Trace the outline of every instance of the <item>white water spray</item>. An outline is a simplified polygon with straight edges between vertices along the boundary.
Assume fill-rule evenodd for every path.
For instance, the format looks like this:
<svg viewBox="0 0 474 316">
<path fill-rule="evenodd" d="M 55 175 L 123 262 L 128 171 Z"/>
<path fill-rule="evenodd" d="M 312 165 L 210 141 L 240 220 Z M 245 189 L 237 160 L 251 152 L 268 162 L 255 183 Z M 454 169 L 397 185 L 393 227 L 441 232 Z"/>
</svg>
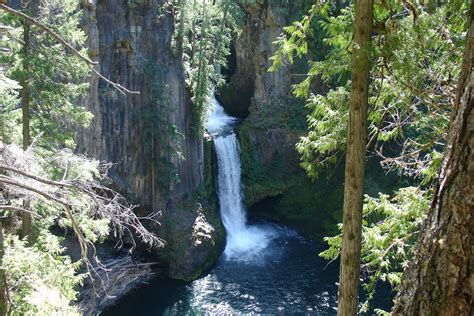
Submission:
<svg viewBox="0 0 474 316">
<path fill-rule="evenodd" d="M 246 212 L 243 206 L 242 200 L 241 181 L 241 172 L 239 154 L 239 148 L 236 136 L 232 129 L 237 119 L 230 116 L 225 113 L 223 108 L 214 97 L 212 100 L 214 111 L 209 117 L 206 124 L 206 129 L 214 138 L 214 142 L 218 160 L 218 195 L 220 206 L 221 217 L 227 233 L 227 244 L 224 252 L 227 259 L 247 261 L 256 258 L 274 236 L 274 231 L 264 226 L 248 226 L 246 223 Z"/>
</svg>

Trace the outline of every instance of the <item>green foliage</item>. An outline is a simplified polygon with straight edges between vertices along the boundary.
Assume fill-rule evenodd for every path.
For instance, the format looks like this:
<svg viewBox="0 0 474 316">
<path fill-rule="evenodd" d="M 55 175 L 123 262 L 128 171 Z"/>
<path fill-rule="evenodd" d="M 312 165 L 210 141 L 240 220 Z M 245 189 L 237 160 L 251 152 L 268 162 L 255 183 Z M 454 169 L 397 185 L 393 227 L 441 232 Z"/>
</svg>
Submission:
<svg viewBox="0 0 474 316">
<path fill-rule="evenodd" d="M 73 263 L 69 257 L 63 254 L 65 249 L 60 244 L 60 239 L 43 229 L 36 242 L 32 247 L 28 246 L 26 241 L 20 240 L 16 235 L 7 235 L 5 242 L 5 254 L 3 260 L 4 267 L 8 272 L 9 290 L 13 304 L 11 311 L 11 315 L 48 315 L 57 314 L 80 315 L 78 308 L 70 304 L 76 299 L 76 288 L 82 281 L 85 275 L 76 273 L 81 263 Z"/>
<path fill-rule="evenodd" d="M 349 92 L 345 87 L 340 87 L 335 90 L 330 90 L 326 96 L 318 95 L 311 95 L 308 101 L 307 107 L 311 110 L 308 120 L 309 130 L 307 136 L 302 137 L 296 147 L 297 151 L 301 154 L 301 166 L 305 169 L 309 176 L 316 178 L 323 167 L 335 164 L 338 160 L 339 149 L 345 147 L 346 137 L 346 131 L 345 127 L 348 119 L 348 110 Z"/>
<path fill-rule="evenodd" d="M 208 110 L 209 98 L 215 85 L 220 85 L 224 82 L 219 70 L 227 65 L 227 57 L 230 53 L 230 43 L 233 35 L 237 32 L 242 13 L 234 1 L 226 0 L 211 1 L 207 0 L 190 1 L 186 0 L 179 0 L 175 2 L 178 9 L 178 26 L 175 33 L 175 45 L 178 52 L 182 56 L 186 77 L 186 82 L 192 93 L 193 111 L 195 122 L 193 126 L 196 136 L 201 137 L 204 131 L 204 124 Z"/>
<path fill-rule="evenodd" d="M 413 255 L 413 248 L 430 203 L 431 197 L 427 192 L 414 187 L 406 187 L 398 190 L 392 197 L 380 193 L 378 198 L 366 196 L 363 213 L 363 236 L 361 254 L 362 271 L 368 276 L 364 279 L 364 288 L 367 293 L 367 300 L 362 304 L 361 312 L 368 312 L 369 304 L 375 293 L 376 285 L 379 280 L 389 282 L 395 291 L 400 284 L 401 276 L 404 269 Z M 342 240 L 342 234 L 332 237 L 326 237 L 325 240 L 330 247 L 320 254 L 324 259 L 333 260 L 339 256 Z M 339 225 L 340 231 L 343 225 Z"/>
<path fill-rule="evenodd" d="M 6 73 L 7 76 L 18 81 L 24 78 L 28 79 L 30 88 L 31 116 L 31 134 L 33 138 L 40 136 L 40 144 L 45 147 L 61 147 L 65 145 L 71 148 L 74 147 L 73 133 L 76 126 L 86 126 L 92 120 L 92 114 L 83 107 L 77 105 L 80 96 L 87 93 L 88 85 L 84 80 L 90 71 L 87 65 L 69 52 L 47 33 L 43 32 L 32 25 L 30 35 L 30 52 L 26 57 L 21 39 L 23 35 L 23 28 L 19 19 L 13 17 L 2 11 L 0 15 L 0 22 L 14 28 L 5 35 L 0 37 L 0 46 L 9 49 L 9 53 L 0 55 L 0 63 L 5 63 L 12 66 Z M 75 47 L 83 47 L 86 37 L 83 31 L 79 28 L 82 12 L 77 10 L 77 1 L 73 0 L 61 1 L 50 0 L 41 2 L 36 19 L 54 31 Z M 28 73 L 24 68 L 25 60 L 29 68 Z M 84 47 L 80 53 L 87 55 Z M 21 106 L 17 102 L 16 107 Z M 19 137 L 11 137 L 15 139 Z"/>
<path fill-rule="evenodd" d="M 460 63 L 466 27 L 464 15 L 468 8 L 466 3 L 455 1 L 431 7 L 416 7 L 416 20 L 398 1 L 381 5 L 375 4 L 374 23 L 376 32 L 374 36 L 372 82 L 370 87 L 369 132 L 370 144 L 375 153 L 383 158 L 385 167 L 390 170 L 397 170 L 402 174 L 422 178 L 424 184 L 435 178 L 435 167 L 439 165 L 439 156 L 435 153 L 442 151 L 446 134 Z M 302 164 L 311 176 L 317 176 L 319 168 L 328 166 L 327 162 L 337 162 L 336 155 L 345 149 L 345 120 L 337 118 L 332 110 L 338 111 L 340 117 L 347 115 L 347 107 L 341 105 L 336 110 L 333 102 L 338 99 L 345 101 L 350 84 L 350 68 L 353 7 L 343 8 L 338 16 L 329 16 L 326 5 L 314 5 L 307 15 L 299 22 L 285 29 L 286 35 L 282 35 L 276 42 L 279 47 L 271 70 L 275 70 L 285 62 L 293 62 L 292 56 L 300 56 L 307 51 L 306 42 L 313 32 L 309 20 L 317 19 L 325 35 L 324 44 L 331 49 L 324 59 L 311 62 L 307 78 L 294 87 L 294 95 L 307 98 L 309 107 L 313 110 L 308 119 L 309 135 L 303 138 L 297 147 L 302 156 Z M 324 95 L 315 96 L 311 94 L 312 81 L 319 77 L 334 88 Z M 399 149 L 384 150 L 394 146 Z M 432 157 L 438 161 L 432 162 Z"/>
<path fill-rule="evenodd" d="M 94 202 L 90 196 L 85 195 L 79 190 L 69 190 L 69 196 L 62 196 L 62 198 L 67 198 L 74 201 L 74 206 L 70 211 L 73 218 L 65 216 L 64 208 L 50 200 L 42 198 L 37 198 L 31 201 L 33 209 L 38 213 L 38 217 L 33 221 L 34 228 L 38 235 L 56 225 L 65 229 L 73 229 L 73 219 L 75 225 L 77 225 L 86 240 L 93 243 L 104 240 L 108 235 L 110 231 L 110 220 L 99 216 L 92 206 Z M 105 179 L 105 174 L 103 173 L 104 165 L 100 164 L 99 161 L 76 155 L 69 150 L 65 149 L 53 153 L 48 150 L 44 150 L 40 148 L 29 148 L 29 157 L 25 159 L 24 163 L 28 165 L 28 170 L 34 170 L 35 174 L 44 178 L 56 181 L 81 181 L 85 183 L 99 179 Z M 54 191 L 48 192 L 45 187 L 44 191 L 53 195 Z"/>
<path fill-rule="evenodd" d="M 86 260 L 87 252 L 86 246 L 92 247 L 93 243 L 102 242 L 113 231 L 118 237 L 124 229 L 117 221 L 124 221 L 119 216 L 133 217 L 133 213 L 125 213 L 125 209 L 117 209 L 117 203 L 126 203 L 120 200 L 124 198 L 110 190 L 100 186 L 98 180 L 107 180 L 105 173 L 107 166 L 97 161 L 73 154 L 71 150 L 65 149 L 54 154 L 41 148 L 31 147 L 26 152 L 14 145 L 5 146 L 2 156 L 8 164 L 13 164 L 23 171 L 46 180 L 39 181 L 16 176 L 12 173 L 7 174 L 13 180 L 33 187 L 44 194 L 29 194 L 27 190 L 16 191 L 10 187 L 5 188 L 9 202 L 13 206 L 21 207 L 24 200 L 29 200 L 31 209 L 35 214 L 29 242 L 20 240 L 16 236 L 16 228 L 8 226 L 4 230 L 7 236 L 6 249 L 3 266 L 8 271 L 7 282 L 11 294 L 13 313 L 17 315 L 30 314 L 48 315 L 55 314 L 77 314 L 77 310 L 73 305 L 75 300 L 79 283 L 87 274 L 78 274 L 78 268 L 90 267 L 91 263 Z M 74 262 L 64 254 L 64 250 L 60 245 L 62 239 L 51 234 L 52 227 L 74 232 L 81 249 L 82 260 Z M 8 211 L 0 215 L 14 219 L 19 213 Z M 65 202 L 60 204 L 46 196 L 52 196 Z M 60 185 L 45 185 L 53 180 Z M 64 203 L 71 206 L 66 210 Z M 86 193 L 97 190 L 91 194 Z"/>
<path fill-rule="evenodd" d="M 0 98 L 2 101 L 0 105 L 0 141 L 6 143 L 20 143 L 21 139 L 18 137 L 21 135 L 21 131 L 16 123 L 21 118 L 21 111 L 15 110 L 18 100 L 18 91 L 20 87 L 17 82 L 6 77 L 0 67 Z"/>
</svg>

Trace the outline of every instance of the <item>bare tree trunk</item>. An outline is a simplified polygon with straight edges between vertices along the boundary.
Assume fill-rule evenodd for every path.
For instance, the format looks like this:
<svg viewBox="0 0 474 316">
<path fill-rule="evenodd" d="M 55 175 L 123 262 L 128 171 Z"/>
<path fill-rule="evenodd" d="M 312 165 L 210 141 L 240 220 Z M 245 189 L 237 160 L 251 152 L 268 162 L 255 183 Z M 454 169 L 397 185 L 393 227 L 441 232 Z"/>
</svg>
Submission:
<svg viewBox="0 0 474 316">
<path fill-rule="evenodd" d="M 22 89 L 22 112 L 23 144 L 23 149 L 27 150 L 30 144 L 30 106 L 29 73 L 29 62 L 28 58 L 30 47 L 30 26 L 27 22 L 23 22 L 23 69 L 24 73 L 23 77 L 21 81 Z"/>
<path fill-rule="evenodd" d="M 466 316 L 474 314 L 474 194 L 474 74 L 473 70 L 474 64 L 474 1 L 471 2 L 470 23 L 465 52 L 451 124 L 451 128 L 439 181 L 426 223 L 417 245 L 414 258 L 404 274 L 400 290 L 396 298 L 392 315 L 441 315 Z"/>
<path fill-rule="evenodd" d="M 23 38 L 24 42 L 23 51 L 23 67 L 24 75 L 21 82 L 22 88 L 22 107 L 23 141 L 23 149 L 27 150 L 30 145 L 30 93 L 29 86 L 30 74 L 29 63 L 30 37 L 30 26 L 28 22 L 23 22 Z M 22 237 L 30 236 L 31 230 L 31 216 L 29 213 L 23 212 L 22 217 Z M 24 209 L 29 209 L 29 201 L 25 201 Z"/>
<path fill-rule="evenodd" d="M 8 291 L 7 286 L 5 269 L 3 267 L 4 244 L 3 229 L 3 218 L 0 218 L 0 316 L 3 316 L 7 314 L 8 308 Z"/>
<path fill-rule="evenodd" d="M 370 64 L 369 60 L 371 41 L 372 19 L 372 0 L 357 0 L 355 6 L 355 22 L 352 64 L 352 83 L 350 101 L 350 107 L 348 127 L 345 175 L 344 202 L 343 229 L 343 237 L 341 254 L 338 307 L 338 315 L 346 316 L 357 314 L 360 265 L 361 233 L 363 197 L 363 184 L 367 137 L 368 84 Z"/>
</svg>

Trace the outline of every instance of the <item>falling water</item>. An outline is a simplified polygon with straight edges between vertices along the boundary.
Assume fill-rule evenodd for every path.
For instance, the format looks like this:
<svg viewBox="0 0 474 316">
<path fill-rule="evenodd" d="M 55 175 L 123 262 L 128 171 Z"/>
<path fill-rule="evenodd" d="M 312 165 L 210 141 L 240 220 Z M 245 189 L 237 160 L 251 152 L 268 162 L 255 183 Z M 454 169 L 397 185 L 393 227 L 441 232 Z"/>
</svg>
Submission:
<svg viewBox="0 0 474 316">
<path fill-rule="evenodd" d="M 239 260 L 246 261 L 255 259 L 261 256 L 261 251 L 266 248 L 269 241 L 274 238 L 275 232 L 271 227 L 251 225 L 247 225 L 246 212 L 242 202 L 243 195 L 241 189 L 241 173 L 238 142 L 235 134 L 233 130 L 237 119 L 230 116 L 225 113 L 223 108 L 214 97 L 212 100 L 214 111 L 210 116 L 206 124 L 206 129 L 213 137 L 218 160 L 218 195 L 220 206 L 220 211 L 222 220 L 227 233 L 227 241 L 225 253 L 227 259 Z"/>
</svg>

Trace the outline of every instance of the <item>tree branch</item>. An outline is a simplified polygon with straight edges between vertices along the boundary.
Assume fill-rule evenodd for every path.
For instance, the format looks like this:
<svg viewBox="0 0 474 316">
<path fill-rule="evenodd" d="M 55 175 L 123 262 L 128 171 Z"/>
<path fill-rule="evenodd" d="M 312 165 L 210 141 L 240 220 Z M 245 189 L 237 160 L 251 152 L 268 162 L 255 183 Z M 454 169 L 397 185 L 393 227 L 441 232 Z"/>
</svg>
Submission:
<svg viewBox="0 0 474 316">
<path fill-rule="evenodd" d="M 0 205 L 0 210 L 7 211 L 13 211 L 23 213 L 28 213 L 36 217 L 38 217 L 38 214 L 34 212 L 27 210 L 21 207 L 10 205 Z"/>
<path fill-rule="evenodd" d="M 42 196 L 50 200 L 63 205 L 70 208 L 70 204 L 66 201 L 60 199 L 50 194 L 28 185 L 18 182 L 11 178 L 3 175 L 0 175 L 0 183 L 10 184 L 11 185 L 24 189 Z"/>
<path fill-rule="evenodd" d="M 34 175 L 31 174 L 21 170 L 4 164 L 0 164 L 0 170 L 4 169 L 5 170 L 13 172 L 42 183 L 57 186 L 71 187 L 72 185 L 63 181 L 59 182 L 52 180 L 47 179 Z"/>
<path fill-rule="evenodd" d="M 21 18 L 34 25 L 38 27 L 52 36 L 71 52 L 85 62 L 90 65 L 97 65 L 98 63 L 91 60 L 87 57 L 84 56 L 78 51 L 70 44 L 65 41 L 61 36 L 40 22 L 33 18 L 4 4 L 0 4 L 0 9 L 1 9 Z"/>
<path fill-rule="evenodd" d="M 69 51 L 87 64 L 90 69 L 100 78 L 112 86 L 124 95 L 129 94 L 140 94 L 140 91 L 133 91 L 126 88 L 119 84 L 112 81 L 108 79 L 97 70 L 93 67 L 99 64 L 93 61 L 89 58 L 83 55 L 75 48 L 65 40 L 57 33 L 47 26 L 33 18 L 0 2 L 0 9 L 1 9 L 22 19 L 38 27 L 52 36 L 59 42 Z"/>
</svg>

